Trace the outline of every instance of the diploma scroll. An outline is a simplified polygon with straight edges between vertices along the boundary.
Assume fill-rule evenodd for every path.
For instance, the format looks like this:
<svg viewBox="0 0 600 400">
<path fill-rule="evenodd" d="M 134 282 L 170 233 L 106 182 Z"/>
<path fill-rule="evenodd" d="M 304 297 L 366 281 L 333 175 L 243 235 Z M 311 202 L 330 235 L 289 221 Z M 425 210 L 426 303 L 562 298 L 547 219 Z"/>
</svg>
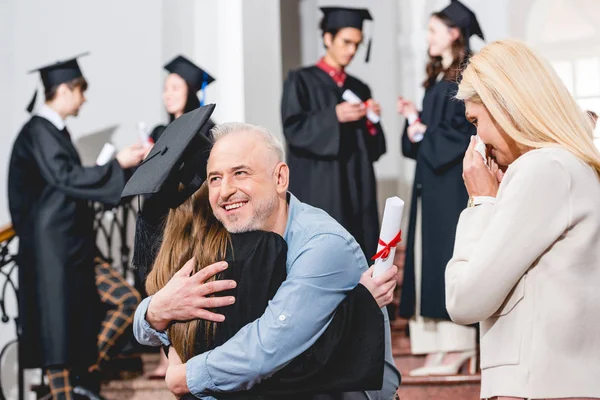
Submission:
<svg viewBox="0 0 600 400">
<path fill-rule="evenodd" d="M 146 125 L 144 122 L 140 122 L 139 121 L 138 126 L 139 137 L 142 143 L 146 148 L 152 145 L 153 143 Z"/>
<path fill-rule="evenodd" d="M 346 101 L 352 104 L 359 104 L 363 102 L 355 93 L 348 89 L 346 89 L 342 95 L 342 98 Z M 367 118 L 373 123 L 376 124 L 380 122 L 380 118 L 374 111 L 367 107 L 366 114 Z"/>
<path fill-rule="evenodd" d="M 105 143 L 103 147 L 96 160 L 96 165 L 101 166 L 102 166 L 108 163 L 112 158 L 116 152 L 116 148 L 110 143 Z"/>
<path fill-rule="evenodd" d="M 394 257 L 397 245 L 401 240 L 401 225 L 404 206 L 405 202 L 398 197 L 389 197 L 386 201 L 381 228 L 377 253 L 372 259 L 375 260 L 373 277 L 375 277 L 381 274 L 393 265 Z"/>
</svg>

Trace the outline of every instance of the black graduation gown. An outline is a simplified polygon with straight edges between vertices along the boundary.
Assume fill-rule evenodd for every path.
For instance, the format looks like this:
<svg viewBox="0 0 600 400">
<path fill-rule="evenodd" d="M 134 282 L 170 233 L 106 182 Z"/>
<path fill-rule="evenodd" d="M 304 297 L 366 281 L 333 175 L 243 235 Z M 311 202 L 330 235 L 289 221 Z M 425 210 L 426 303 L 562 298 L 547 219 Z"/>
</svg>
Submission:
<svg viewBox="0 0 600 400">
<path fill-rule="evenodd" d="M 349 74 L 343 87 L 339 87 L 327 73 L 315 66 L 290 72 L 284 84 L 281 108 L 283 129 L 288 145 L 288 162 L 290 169 L 290 191 L 301 201 L 324 210 L 332 216 L 354 236 L 368 259 L 376 253 L 379 228 L 375 178 L 373 164 L 386 150 L 384 133 L 380 124 L 376 124 L 377 134 L 371 135 L 368 131 L 365 118 L 355 122 L 339 124 L 334 107 L 343 101 L 342 94 L 348 88 L 364 101 L 372 97 L 369 87 Z"/>
<path fill-rule="evenodd" d="M 383 380 L 385 343 L 383 314 L 368 290 L 359 284 L 337 308 L 332 322 L 315 344 L 272 377 L 262 382 L 250 391 L 223 395 L 215 394 L 217 398 L 240 399 L 310 399 L 316 393 L 382 389 Z M 195 353 L 199 354 L 221 345 L 231 338 L 244 326 L 260 317 L 286 277 L 286 261 L 287 245 L 281 236 L 271 232 L 254 231 L 240 234 L 232 234 L 232 246 L 226 258 L 230 268 L 219 274 L 218 279 L 234 279 L 238 284 L 236 288 L 221 295 L 234 295 L 237 301 L 231 306 L 220 308 L 219 312 L 225 315 L 225 321 L 217 325 L 214 340 L 207 344 L 206 325 L 201 321 L 196 337 Z"/>
<path fill-rule="evenodd" d="M 116 160 L 102 166 L 82 167 L 79 156 L 66 130 L 60 131 L 50 121 L 34 115 L 23 127 L 14 144 L 10 161 L 8 187 L 9 205 L 13 224 L 19 238 L 19 302 L 22 333 L 20 345 L 24 354 L 23 367 L 31 368 L 65 364 L 79 369 L 93 364 L 97 357 L 97 336 L 101 319 L 99 298 L 96 290 L 93 259 L 96 254 L 95 237 L 93 228 L 94 214 L 89 202 L 96 201 L 111 205 L 118 205 L 125 182 L 125 174 Z"/>
<path fill-rule="evenodd" d="M 462 177 L 462 161 L 472 135 L 477 134 L 474 126 L 466 120 L 464 103 L 453 98 L 458 89 L 457 83 L 442 79 L 426 90 L 420 117 L 427 130 L 422 141 L 414 144 L 408 139 L 406 127 L 402 139 L 402 151 L 405 156 L 416 160 L 416 169 L 412 195 L 403 286 L 399 315 L 408 318 L 415 314 L 415 294 L 414 253 L 418 197 L 421 201 L 422 225 L 422 280 L 421 315 L 430 318 L 450 320 L 445 305 L 445 268 L 453 253 L 456 226 L 461 212 L 467 206 L 468 196 Z"/>
</svg>

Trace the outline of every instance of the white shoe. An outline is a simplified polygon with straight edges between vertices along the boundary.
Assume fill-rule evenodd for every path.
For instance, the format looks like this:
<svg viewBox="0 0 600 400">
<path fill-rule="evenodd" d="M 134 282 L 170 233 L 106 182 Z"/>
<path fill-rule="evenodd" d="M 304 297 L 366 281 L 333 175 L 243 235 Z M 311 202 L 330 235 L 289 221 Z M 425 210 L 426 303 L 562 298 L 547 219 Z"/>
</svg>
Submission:
<svg viewBox="0 0 600 400">
<path fill-rule="evenodd" d="M 458 375 L 462 367 L 465 363 L 469 362 L 469 368 L 468 370 L 469 374 L 474 375 L 476 372 L 476 351 L 468 351 L 460 354 L 460 356 L 453 363 L 449 364 L 441 364 L 427 369 L 428 376 L 439 376 Z"/>
<path fill-rule="evenodd" d="M 427 365 L 413 370 L 409 372 L 409 375 L 418 377 L 421 376 L 429 376 L 428 372 L 432 367 L 440 366 L 445 356 L 445 353 L 441 352 L 435 354 Z"/>
</svg>

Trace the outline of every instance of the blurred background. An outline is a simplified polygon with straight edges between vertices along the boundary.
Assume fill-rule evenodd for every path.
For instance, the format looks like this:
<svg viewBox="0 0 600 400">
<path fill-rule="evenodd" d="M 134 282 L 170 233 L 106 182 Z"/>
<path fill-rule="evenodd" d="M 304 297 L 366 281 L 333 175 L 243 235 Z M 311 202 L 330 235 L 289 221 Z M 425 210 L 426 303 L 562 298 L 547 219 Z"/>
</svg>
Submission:
<svg viewBox="0 0 600 400">
<path fill-rule="evenodd" d="M 151 127 L 168 120 L 161 98 L 165 76 L 164 64 L 178 54 L 183 54 L 217 79 L 206 90 L 206 102 L 218 104 L 214 116 L 215 122 L 243 121 L 264 126 L 282 137 L 280 110 L 282 83 L 289 70 L 314 63 L 324 54 L 318 23 L 322 15 L 318 7 L 336 5 L 369 8 L 374 21 L 365 25 L 365 33 L 373 37 L 371 61 L 365 64 L 362 47 L 348 71 L 370 85 L 374 97 L 382 105 L 382 123 L 386 133 L 388 152 L 375 164 L 380 200 L 394 194 L 409 200 L 414 172 L 412 161 L 403 158 L 400 151 L 400 138 L 404 120 L 396 112 L 396 98 L 401 95 L 420 103 L 427 51 L 426 30 L 429 14 L 448 5 L 448 0 L 116 0 L 90 1 L 66 0 L 1 0 L 0 5 L 0 141 L 0 225 L 10 224 L 6 192 L 8 160 L 14 138 L 29 116 L 25 110 L 34 90 L 41 85 L 38 74 L 27 74 L 29 70 L 88 51 L 92 54 L 78 61 L 90 85 L 86 93 L 87 101 L 78 118 L 69 119 L 67 123 L 85 163 L 92 164 L 104 143 L 110 140 L 119 148 L 138 140 L 138 124 L 142 122 Z M 488 42 L 509 37 L 523 40 L 541 52 L 551 63 L 584 109 L 600 112 L 600 2 L 592 0 L 463 0 L 475 12 Z M 15 395 L 15 351 L 2 358 L 2 380 L 6 395 Z M 14 327 L 0 323 L 0 349 L 14 337 Z M 7 314 L 14 313 L 14 299 L 6 299 Z M 485 44 L 473 37 L 474 51 Z M 0 290 L 4 278 L 0 275 Z"/>
</svg>

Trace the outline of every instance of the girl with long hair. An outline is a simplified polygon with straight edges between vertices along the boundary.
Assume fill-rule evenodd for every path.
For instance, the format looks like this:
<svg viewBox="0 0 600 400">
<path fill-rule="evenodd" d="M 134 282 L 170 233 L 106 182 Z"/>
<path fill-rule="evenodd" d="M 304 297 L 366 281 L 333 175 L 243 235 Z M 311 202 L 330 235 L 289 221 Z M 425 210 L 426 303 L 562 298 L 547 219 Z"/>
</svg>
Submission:
<svg viewBox="0 0 600 400">
<path fill-rule="evenodd" d="M 474 129 L 464 117 L 464 105 L 452 98 L 457 90 L 457 77 L 461 66 L 469 57 L 469 40 L 472 35 L 483 36 L 474 14 L 460 2 L 454 1 L 447 8 L 431 15 L 429 22 L 428 47 L 429 60 L 426 67 L 425 92 L 422 111 L 418 112 L 414 103 L 403 98 L 398 100 L 398 111 L 408 119 L 402 139 L 402 149 L 404 156 L 416 160 L 416 167 L 412 197 L 403 284 L 400 307 L 400 316 L 410 319 L 409 324 L 412 354 L 427 355 L 424 367 L 411 371 L 411 376 L 444 375 L 457 374 L 466 362 L 470 361 L 470 372 L 474 373 L 476 333 L 474 328 L 460 326 L 451 322 L 446 310 L 444 291 L 444 269 L 451 257 L 454 243 L 454 230 L 460 214 L 469 199 L 462 183 L 462 159 Z"/>
</svg>

